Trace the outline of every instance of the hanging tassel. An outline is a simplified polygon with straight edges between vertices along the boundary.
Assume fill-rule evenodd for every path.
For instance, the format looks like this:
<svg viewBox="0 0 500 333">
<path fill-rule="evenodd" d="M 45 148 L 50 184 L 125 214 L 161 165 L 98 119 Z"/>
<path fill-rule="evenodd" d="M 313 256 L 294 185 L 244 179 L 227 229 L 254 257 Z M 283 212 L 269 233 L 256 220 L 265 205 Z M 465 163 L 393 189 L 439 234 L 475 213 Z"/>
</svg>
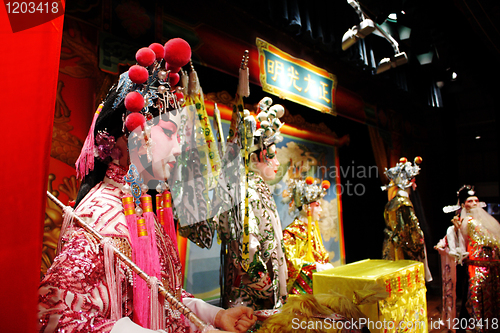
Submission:
<svg viewBox="0 0 500 333">
<path fill-rule="evenodd" d="M 249 82 L 249 70 L 248 68 L 242 69 L 240 67 L 239 73 L 238 94 L 242 97 L 247 97 L 250 95 Z"/>
<path fill-rule="evenodd" d="M 150 246 L 146 245 L 148 242 L 146 226 L 144 218 L 136 216 L 134 198 L 130 195 L 125 195 L 122 199 L 123 206 L 131 243 L 133 260 L 139 268 L 145 271 L 146 262 L 148 261 L 147 253 Z M 145 281 L 134 273 L 133 297 L 134 301 L 134 322 L 146 328 L 149 324 L 148 315 L 148 309 L 149 305 L 148 298 L 149 294 L 148 287 Z"/>
<path fill-rule="evenodd" d="M 243 97 L 247 97 L 250 95 L 249 78 L 249 71 L 248 67 L 249 55 L 249 51 L 245 50 L 244 56 L 243 56 L 239 71 L 238 96 Z"/>
<path fill-rule="evenodd" d="M 149 265 L 147 274 L 161 279 L 161 270 L 159 262 L 159 257 L 156 239 L 155 220 L 155 216 L 153 212 L 152 197 L 146 194 L 140 197 L 140 199 L 147 230 L 147 236 L 149 241 L 150 247 L 150 256 L 148 262 Z"/>
<path fill-rule="evenodd" d="M 192 96 L 197 95 L 201 92 L 201 88 L 199 80 L 197 73 L 194 68 L 192 62 L 190 62 L 191 66 L 191 71 L 189 74 L 188 93 L 188 94 Z"/>
<path fill-rule="evenodd" d="M 124 276 L 119 264 L 117 263 L 115 266 L 115 278 L 117 282 L 116 287 L 117 297 L 116 302 L 118 306 L 117 305 L 117 310 L 116 315 L 118 319 L 122 318 L 122 306 L 123 302 L 122 297 L 122 281 L 124 281 Z"/>
<path fill-rule="evenodd" d="M 121 279 L 119 279 L 116 273 L 119 272 L 118 265 L 116 265 L 116 270 L 114 269 L 115 265 L 113 244 L 109 238 L 103 238 L 102 242 L 104 255 L 104 266 L 105 274 L 109 292 L 109 297 L 111 313 L 111 319 L 116 321 L 122 317 L 121 312 L 122 303 L 121 284 Z"/>
<path fill-rule="evenodd" d="M 64 217 L 60 231 L 60 235 L 57 248 L 57 254 L 61 253 L 63 241 L 63 238 L 68 231 L 72 224 L 74 213 L 73 209 L 69 206 L 65 206 L 63 210 Z"/>
<path fill-rule="evenodd" d="M 154 277 L 150 277 L 149 281 L 150 291 L 150 309 L 151 309 L 150 328 L 153 330 L 159 330 L 164 328 L 163 318 L 164 308 L 163 304 L 160 301 L 159 292 L 159 288 L 160 282 L 158 278 Z"/>
<path fill-rule="evenodd" d="M 166 233 L 165 223 L 164 212 L 163 201 L 163 197 L 162 193 L 158 193 L 156 196 L 156 210 L 157 218 L 162 227 L 165 231 Z"/>
<path fill-rule="evenodd" d="M 187 71 L 181 70 L 181 78 L 180 80 L 182 89 L 184 94 L 187 94 L 188 91 L 189 77 L 186 72 Z"/>
<path fill-rule="evenodd" d="M 103 107 L 103 104 L 101 104 L 96 111 L 93 118 L 88 134 L 84 143 L 80 154 L 75 164 L 76 170 L 77 178 L 81 180 L 91 171 L 94 169 L 94 145 L 95 147 L 94 138 L 94 134 L 96 121 Z"/>
<path fill-rule="evenodd" d="M 308 203 L 307 208 L 307 217 L 308 221 L 307 234 L 307 243 L 308 241 L 307 248 L 306 261 L 311 262 L 315 262 L 315 261 L 312 249 L 312 213 L 310 205 Z"/>
<path fill-rule="evenodd" d="M 162 193 L 163 197 L 164 211 L 164 227 L 167 234 L 171 239 L 176 249 L 178 249 L 177 236 L 173 214 L 172 203 L 172 197 L 170 191 L 167 190 Z"/>
</svg>

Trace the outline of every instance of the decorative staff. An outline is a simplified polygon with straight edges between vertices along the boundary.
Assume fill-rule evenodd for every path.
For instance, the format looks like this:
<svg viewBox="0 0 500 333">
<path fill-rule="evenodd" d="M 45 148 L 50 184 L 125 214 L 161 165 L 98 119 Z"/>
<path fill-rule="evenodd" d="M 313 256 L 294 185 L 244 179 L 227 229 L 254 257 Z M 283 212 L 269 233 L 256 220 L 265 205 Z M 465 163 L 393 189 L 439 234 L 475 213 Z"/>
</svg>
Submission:
<svg viewBox="0 0 500 333">
<path fill-rule="evenodd" d="M 185 305 L 170 293 L 160 284 L 159 287 L 159 292 L 170 304 L 174 308 L 179 311 L 195 325 L 200 331 L 205 332 L 214 328 L 201 320 Z M 48 190 L 47 193 L 48 197 L 55 203 L 64 210 L 66 214 L 70 214 L 76 220 L 77 224 L 83 228 L 99 241 L 100 245 L 105 237 L 95 230 L 79 217 L 78 215 L 74 214 L 74 210 L 70 207 L 65 205 L 61 202 L 53 195 Z M 150 276 L 146 273 L 124 254 L 111 244 L 112 250 L 116 256 L 134 272 L 140 277 L 147 282 L 150 280 Z"/>
</svg>

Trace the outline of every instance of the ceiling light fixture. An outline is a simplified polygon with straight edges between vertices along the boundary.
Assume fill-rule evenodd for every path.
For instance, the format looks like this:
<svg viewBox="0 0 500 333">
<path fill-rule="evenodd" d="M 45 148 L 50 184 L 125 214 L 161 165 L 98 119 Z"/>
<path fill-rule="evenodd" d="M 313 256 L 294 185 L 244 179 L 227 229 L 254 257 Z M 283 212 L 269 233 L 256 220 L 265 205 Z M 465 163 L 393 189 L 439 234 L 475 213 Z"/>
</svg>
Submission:
<svg viewBox="0 0 500 333">
<path fill-rule="evenodd" d="M 374 31 L 375 29 L 379 31 L 385 39 L 390 42 L 394 50 L 394 56 L 382 59 L 377 67 L 376 73 L 378 74 L 407 63 L 408 59 L 406 53 L 399 51 L 399 44 L 388 34 L 368 17 L 361 8 L 359 2 L 356 0 L 347 0 L 348 4 L 352 6 L 359 16 L 360 24 L 354 26 L 345 33 L 342 40 L 342 48 L 344 51 L 357 42 L 360 38 L 364 38 Z"/>
<path fill-rule="evenodd" d="M 354 44 L 361 38 L 363 39 L 371 33 L 376 29 L 375 24 L 372 20 L 367 17 L 367 16 L 362 10 L 357 0 L 347 0 L 348 4 L 354 8 L 358 15 L 360 20 L 360 24 L 354 26 L 350 29 L 343 35 L 342 42 L 342 48 L 344 51 L 350 47 Z"/>
<path fill-rule="evenodd" d="M 387 58 L 387 57 L 382 59 L 377 67 L 376 73 L 379 74 L 388 70 L 402 65 L 407 63 L 408 59 L 406 53 L 399 50 L 399 45 L 396 40 L 377 25 L 376 24 L 376 28 L 385 38 L 392 46 L 394 50 L 394 56 Z"/>
</svg>

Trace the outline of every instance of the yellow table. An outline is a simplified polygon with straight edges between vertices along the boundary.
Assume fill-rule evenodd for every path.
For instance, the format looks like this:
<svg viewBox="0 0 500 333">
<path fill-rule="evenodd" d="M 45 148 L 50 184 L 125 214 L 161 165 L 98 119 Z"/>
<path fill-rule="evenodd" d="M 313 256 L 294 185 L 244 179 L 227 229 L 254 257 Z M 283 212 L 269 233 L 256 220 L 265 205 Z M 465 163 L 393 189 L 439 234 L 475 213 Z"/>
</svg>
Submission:
<svg viewBox="0 0 500 333">
<path fill-rule="evenodd" d="M 407 332 L 428 332 L 425 278 L 424 265 L 420 262 L 408 260 L 391 261 L 387 260 L 372 260 L 368 259 L 320 272 L 313 273 L 313 294 L 327 293 L 331 290 L 342 294 L 353 300 L 354 290 L 362 290 L 365 286 L 377 284 L 385 289 L 390 294 L 387 298 L 372 304 L 360 305 L 359 308 L 367 318 L 364 322 L 372 333 Z"/>
</svg>

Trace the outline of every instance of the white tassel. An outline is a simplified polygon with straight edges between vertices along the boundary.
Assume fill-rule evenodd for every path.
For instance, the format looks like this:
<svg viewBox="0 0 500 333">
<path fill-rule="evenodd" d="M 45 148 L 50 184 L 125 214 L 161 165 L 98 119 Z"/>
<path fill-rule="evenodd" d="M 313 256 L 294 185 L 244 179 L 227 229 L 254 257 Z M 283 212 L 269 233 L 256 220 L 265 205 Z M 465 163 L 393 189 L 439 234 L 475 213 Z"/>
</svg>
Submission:
<svg viewBox="0 0 500 333">
<path fill-rule="evenodd" d="M 158 294 L 159 296 L 159 289 L 160 281 L 156 277 L 152 276 L 149 280 L 150 292 L 151 292 L 150 297 L 150 328 L 153 330 L 157 330 L 161 329 L 165 326 L 162 325 L 163 321 L 163 317 L 164 309 L 162 304 L 160 304 Z"/>
<path fill-rule="evenodd" d="M 63 222 L 61 228 L 60 233 L 57 250 L 57 254 L 61 253 L 62 247 L 62 240 L 64 235 L 69 231 L 72 224 L 73 219 L 74 215 L 74 210 L 69 206 L 65 206 L 63 209 L 63 216 L 64 214 Z"/>
<path fill-rule="evenodd" d="M 188 85 L 189 81 L 189 77 L 186 72 L 187 71 L 181 70 L 181 77 L 180 82 L 181 80 L 181 86 L 183 90 L 183 93 L 186 94 L 187 92 Z"/>
<path fill-rule="evenodd" d="M 103 245 L 104 259 L 104 268 L 107 282 L 108 286 L 110 307 L 111 311 L 111 320 L 119 320 L 122 316 L 121 306 L 122 304 L 121 282 L 119 270 L 119 265 L 116 265 L 116 272 L 114 266 L 114 255 L 113 244 L 109 238 L 104 238 L 101 243 Z"/>
</svg>

